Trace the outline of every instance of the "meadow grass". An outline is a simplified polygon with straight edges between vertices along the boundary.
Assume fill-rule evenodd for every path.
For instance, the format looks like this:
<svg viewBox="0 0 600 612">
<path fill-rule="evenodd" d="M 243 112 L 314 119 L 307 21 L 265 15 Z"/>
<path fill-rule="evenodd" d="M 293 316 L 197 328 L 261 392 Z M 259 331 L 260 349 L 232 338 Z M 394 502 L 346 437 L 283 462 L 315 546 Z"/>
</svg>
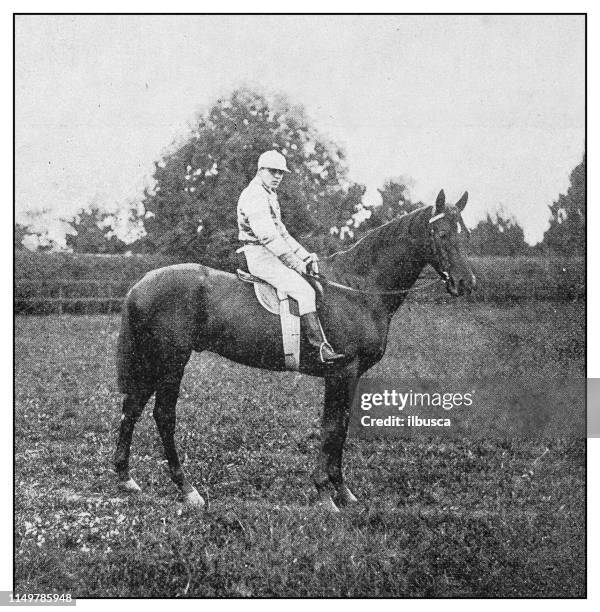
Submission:
<svg viewBox="0 0 600 612">
<path fill-rule="evenodd" d="M 337 516 L 326 515 L 316 505 L 310 478 L 317 452 L 323 381 L 289 373 L 280 374 L 239 366 L 209 353 L 193 357 L 185 373 L 178 412 L 177 442 L 187 472 L 209 504 L 202 516 L 185 510 L 165 470 L 161 444 L 148 406 L 137 427 L 132 448 L 132 471 L 144 493 L 130 498 L 117 492 L 111 463 L 120 415 L 120 396 L 116 390 L 113 356 L 119 321 L 115 316 L 18 317 L 16 321 L 15 492 L 15 590 L 22 592 L 69 592 L 78 597 L 224 597 L 432 597 L 581 597 L 585 595 L 585 440 L 365 440 L 350 436 L 346 449 L 346 477 L 361 503 Z M 532 303 L 499 307 L 458 301 L 453 306 L 412 302 L 395 317 L 385 358 L 369 374 L 379 377 L 448 377 L 583 376 L 584 339 L 582 304 Z"/>
</svg>

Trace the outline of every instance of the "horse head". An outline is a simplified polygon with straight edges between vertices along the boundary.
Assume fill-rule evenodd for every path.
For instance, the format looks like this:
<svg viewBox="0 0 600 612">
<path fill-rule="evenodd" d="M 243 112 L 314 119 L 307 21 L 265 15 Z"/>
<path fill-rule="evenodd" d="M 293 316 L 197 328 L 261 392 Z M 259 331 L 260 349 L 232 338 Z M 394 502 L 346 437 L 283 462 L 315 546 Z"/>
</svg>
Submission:
<svg viewBox="0 0 600 612">
<path fill-rule="evenodd" d="M 467 203 L 468 193 L 464 193 L 455 205 L 446 205 L 445 194 L 442 189 L 437 196 L 434 213 L 429 221 L 430 245 L 430 257 L 428 262 L 445 279 L 447 291 L 455 297 L 476 290 L 476 280 L 468 261 L 461 249 L 461 235 L 468 236 L 468 232 L 461 215 Z"/>
</svg>

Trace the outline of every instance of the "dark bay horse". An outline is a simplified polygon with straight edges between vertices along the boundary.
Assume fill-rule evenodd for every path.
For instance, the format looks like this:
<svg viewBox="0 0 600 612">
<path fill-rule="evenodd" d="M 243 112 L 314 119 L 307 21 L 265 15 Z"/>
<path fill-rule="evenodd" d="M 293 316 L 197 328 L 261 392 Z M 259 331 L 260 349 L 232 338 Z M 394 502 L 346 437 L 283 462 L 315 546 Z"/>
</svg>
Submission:
<svg viewBox="0 0 600 612">
<path fill-rule="evenodd" d="M 129 292 L 124 303 L 117 355 L 119 390 L 125 394 L 115 460 L 120 487 L 128 492 L 141 490 L 129 474 L 129 453 L 134 427 L 150 397 L 156 393 L 153 415 L 162 441 L 171 476 L 180 489 L 187 505 L 201 507 L 205 502 L 185 476 L 179 461 L 175 443 L 176 405 L 184 369 L 193 351 L 212 351 L 239 363 L 270 370 L 285 370 L 279 317 L 264 310 L 257 301 L 252 286 L 240 281 L 235 275 L 196 264 L 180 264 L 148 272 Z M 360 290 L 353 291 L 325 284 L 318 309 L 325 333 L 335 349 L 345 355 L 345 359 L 334 366 L 321 364 L 302 337 L 300 372 L 325 378 L 324 407 L 321 426 L 321 445 L 316 468 L 312 476 L 321 503 L 331 511 L 357 500 L 343 480 L 342 457 L 353 396 L 359 377 L 381 359 L 385 352 L 390 320 L 426 265 L 431 265 L 445 279 L 447 291 L 456 296 L 475 289 L 475 278 L 460 249 L 458 234 L 459 226 L 465 229 L 461 216 L 468 197 L 466 192 L 454 206 L 446 205 L 444 191 L 437 196 L 435 208 L 426 207 L 394 220 L 372 231 L 352 247 L 320 262 L 323 278 Z"/>
</svg>

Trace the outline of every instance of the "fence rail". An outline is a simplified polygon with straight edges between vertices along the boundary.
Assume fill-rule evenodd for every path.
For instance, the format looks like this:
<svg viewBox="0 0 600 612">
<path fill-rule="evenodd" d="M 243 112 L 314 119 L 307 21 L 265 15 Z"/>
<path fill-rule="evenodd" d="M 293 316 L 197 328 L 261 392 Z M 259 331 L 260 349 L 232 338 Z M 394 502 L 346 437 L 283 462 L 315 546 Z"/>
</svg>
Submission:
<svg viewBox="0 0 600 612">
<path fill-rule="evenodd" d="M 119 312 L 130 284 L 126 282 L 111 282 L 95 280 L 75 280 L 57 281 L 21 280 L 15 288 L 14 304 L 16 312 L 20 314 L 78 313 L 85 314 Z"/>
<path fill-rule="evenodd" d="M 86 314 L 119 312 L 123 301 L 131 283 L 126 280 L 120 281 L 51 279 L 42 281 L 22 279 L 15 285 L 14 304 L 16 314 Z M 585 299 L 585 285 L 580 282 L 568 282 L 563 284 L 542 282 L 524 282 L 517 279 L 498 278 L 482 283 L 473 299 L 479 302 L 500 302 L 528 300 L 569 301 L 579 301 Z M 445 301 L 448 297 L 440 284 L 411 295 L 409 299 L 432 302 Z M 426 283 L 430 277 L 424 276 L 419 280 Z"/>
</svg>

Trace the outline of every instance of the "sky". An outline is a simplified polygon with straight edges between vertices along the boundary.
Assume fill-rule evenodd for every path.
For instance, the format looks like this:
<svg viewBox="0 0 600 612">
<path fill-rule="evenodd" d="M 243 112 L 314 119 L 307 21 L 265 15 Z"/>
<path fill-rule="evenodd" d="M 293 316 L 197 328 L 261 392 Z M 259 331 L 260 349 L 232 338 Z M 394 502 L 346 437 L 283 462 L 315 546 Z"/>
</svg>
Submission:
<svg viewBox="0 0 600 612">
<path fill-rule="evenodd" d="M 570 171 L 582 160 L 585 143 L 584 16 L 213 16 L 54 16 L 16 16 L 15 71 L 15 220 L 23 222 L 27 211 L 48 210 L 40 223 L 60 242 L 65 228 L 56 220 L 74 215 L 78 209 L 93 202 L 111 211 L 140 195 L 151 180 L 154 164 L 172 142 L 186 134 L 196 113 L 243 84 L 267 94 L 282 93 L 305 108 L 314 126 L 327 138 L 344 147 L 351 179 L 367 185 L 366 204 L 379 203 L 378 189 L 388 177 L 410 177 L 413 199 L 432 204 L 438 191 L 444 187 L 448 200 L 457 200 L 466 189 L 470 198 L 464 216 L 469 227 L 499 208 L 522 224 L 528 243 L 539 242 L 549 222 L 548 206 L 568 188 Z"/>
</svg>

